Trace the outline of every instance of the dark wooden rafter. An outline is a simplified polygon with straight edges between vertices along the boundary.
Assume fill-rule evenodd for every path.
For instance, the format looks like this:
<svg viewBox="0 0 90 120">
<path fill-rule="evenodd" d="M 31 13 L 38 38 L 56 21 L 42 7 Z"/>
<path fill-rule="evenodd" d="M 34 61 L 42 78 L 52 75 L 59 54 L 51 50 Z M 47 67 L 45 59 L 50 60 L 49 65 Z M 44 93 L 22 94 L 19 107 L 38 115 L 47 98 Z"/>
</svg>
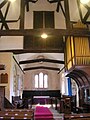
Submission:
<svg viewBox="0 0 90 120">
<path fill-rule="evenodd" d="M 15 29 L 11 30 L 0 30 L 0 36 L 21 36 L 32 35 L 30 36 L 39 35 L 39 37 L 42 33 L 42 31 L 46 31 L 44 32 L 48 34 L 49 37 L 49 35 L 54 36 L 59 36 L 57 37 L 64 36 L 75 36 L 79 37 L 77 36 L 82 37 L 90 37 L 90 30 L 86 29 L 68 29 L 70 30 L 66 29 L 30 29 L 18 30 Z"/>
<path fill-rule="evenodd" d="M 8 2 L 8 4 L 7 4 L 7 8 L 6 8 L 5 16 L 4 16 L 4 19 L 6 19 L 6 16 L 7 16 L 10 5 L 11 2 Z M 4 25 L 2 21 L 2 25 L 1 25 L 1 31 L 3 28 Z M 5 20 L 6 21 L 6 20 Z"/>
<path fill-rule="evenodd" d="M 83 23 L 87 24 L 86 23 L 90 24 L 90 22 L 87 21 L 87 20 L 90 15 L 90 7 L 88 5 L 84 4 L 80 3 L 80 0 L 77 0 L 77 2 L 79 13 L 82 23 Z M 80 4 L 82 4 L 87 10 L 86 14 L 83 16 L 82 14 L 82 10 L 80 6 Z"/>
<path fill-rule="evenodd" d="M 20 29 L 24 29 L 24 22 L 25 10 L 25 0 L 21 0 L 21 1 L 20 14 Z"/>
<path fill-rule="evenodd" d="M 86 14 L 83 19 L 83 23 L 87 23 L 86 22 L 90 14 L 90 9 Z"/>
<path fill-rule="evenodd" d="M 30 53 L 42 53 L 40 52 L 47 53 L 64 53 L 63 49 L 61 48 L 59 49 L 54 50 L 56 49 L 43 50 L 39 49 L 40 50 L 32 49 L 18 49 L 4 50 L 0 50 L 0 52 L 11 52 L 15 54 L 19 54 Z"/>
<path fill-rule="evenodd" d="M 29 10 L 29 2 L 35 3 L 39 0 L 25 0 L 26 11 L 28 12 Z"/>
<path fill-rule="evenodd" d="M 65 14 L 66 28 L 69 29 L 71 28 L 70 20 L 69 7 L 69 2 L 68 1 L 70 0 L 64 0 L 64 4 Z"/>
<path fill-rule="evenodd" d="M 29 2 L 35 3 L 39 0 L 26 0 L 24 1 Z"/>
<path fill-rule="evenodd" d="M 85 24 L 87 20 L 90 15 L 90 7 L 88 5 L 84 4 L 82 5 L 87 9 L 87 13 L 85 15 L 83 19 L 83 21 Z"/>
<path fill-rule="evenodd" d="M 21 9 L 20 14 L 21 12 L 20 18 L 18 20 L 5 20 L 3 16 L 2 15 L 2 19 L 5 21 L 3 21 L 3 25 L 4 25 L 6 29 L 8 29 L 7 22 L 16 22 L 20 19 L 20 29 L 24 29 L 23 31 L 19 30 L 4 31 L 0 31 L 0 36 L 21 36 L 28 35 L 32 35 L 32 31 L 33 31 L 33 35 L 37 33 L 36 32 L 32 30 L 25 30 L 24 27 L 24 20 L 25 8 L 26 2 L 30 2 L 34 3 L 38 1 L 39 0 L 21 0 Z M 57 6 L 60 6 L 63 13 L 66 19 L 66 25 L 68 29 L 71 28 L 70 21 L 69 10 L 69 6 L 68 1 L 70 0 L 46 0 L 51 3 L 56 3 L 57 1 Z M 90 36 L 90 32 L 88 31 L 78 31 L 78 29 L 76 30 L 71 30 L 73 29 L 69 30 L 65 30 L 62 29 L 58 30 L 53 30 L 55 31 L 59 31 L 57 32 L 59 33 L 55 32 L 56 33 L 52 32 L 51 35 L 56 35 L 60 36 L 58 35 L 66 36 L 70 35 L 77 36 Z M 0 8 L 2 8 L 8 1 L 9 0 L 5 0 L 0 4 Z M 61 4 L 61 1 L 64 1 L 65 13 Z M 0 21 L 1 23 L 2 21 L 2 20 Z M 51 28 L 50 31 L 52 31 Z"/>
<path fill-rule="evenodd" d="M 46 0 L 50 3 L 58 3 L 60 1 L 65 1 L 63 0 Z"/>
<path fill-rule="evenodd" d="M 0 11 L 0 17 L 3 25 L 4 25 L 6 29 L 10 29 L 9 28 L 6 22 L 1 10 Z"/>
<path fill-rule="evenodd" d="M 17 64 L 19 68 L 20 68 L 23 73 L 24 73 L 24 72 L 19 64 L 14 56 L 13 57 L 13 58 Z"/>
<path fill-rule="evenodd" d="M 6 23 L 11 23 L 18 22 L 20 18 L 20 17 L 16 20 L 5 20 Z M 1 19 L 0 22 L 1 23 L 2 23 Z"/>
<path fill-rule="evenodd" d="M 56 11 L 59 12 L 59 7 L 60 7 L 65 18 L 65 13 L 63 7 L 61 3 L 61 1 L 65 1 L 63 0 L 46 0 L 50 3 L 57 3 L 57 6 Z"/>
<path fill-rule="evenodd" d="M 25 1 L 26 10 L 28 13 L 29 9 L 29 2 Z"/>
<path fill-rule="evenodd" d="M 0 18 L 2 22 L 2 24 L 1 29 L 4 25 L 6 29 L 10 29 L 9 28 L 5 20 L 6 17 L 4 17 L 2 13 L 1 8 L 4 7 L 5 4 L 8 3 L 8 0 L 4 0 L 0 5 Z M 7 8 L 7 12 L 6 10 L 5 16 L 7 15 L 8 7 Z M 8 5 L 9 7 L 9 4 Z"/>
<path fill-rule="evenodd" d="M 50 70 L 59 71 L 60 69 L 59 68 L 51 67 L 39 66 L 38 67 L 34 67 L 26 68 L 22 69 L 25 71 L 31 70 L 42 69 L 46 69 Z"/>
<path fill-rule="evenodd" d="M 46 0 L 50 3 L 55 3 L 59 1 L 60 0 Z"/>
<path fill-rule="evenodd" d="M 64 64 L 64 61 L 57 60 L 49 59 L 41 58 L 43 59 L 36 59 L 23 61 L 20 61 L 19 64 L 26 64 L 30 63 L 43 62 L 47 62 L 60 64 Z"/>
<path fill-rule="evenodd" d="M 0 10 L 8 1 L 8 0 L 4 0 L 0 5 Z"/>
<path fill-rule="evenodd" d="M 57 5 L 57 7 L 56 11 L 59 12 L 59 7 L 60 7 L 64 16 L 65 17 L 66 17 L 65 14 L 65 12 L 62 6 L 61 1 L 60 0 Z"/>
<path fill-rule="evenodd" d="M 79 29 L 73 30 L 75 29 L 67 30 L 71 28 L 70 21 L 69 10 L 69 6 L 68 1 L 70 0 L 46 0 L 51 3 L 56 3 L 57 1 L 57 6 L 60 6 L 63 13 L 66 19 L 66 24 L 67 28 L 66 30 L 64 29 L 57 29 L 59 30 L 55 29 L 50 29 L 46 30 L 42 29 L 47 32 L 48 35 L 48 31 L 50 35 L 65 36 L 70 36 L 68 35 L 77 36 L 86 36 L 84 37 L 90 36 L 90 31 L 88 30 L 77 30 Z M 0 36 L 18 36 L 33 35 L 38 34 L 39 36 L 42 32 L 42 30 L 25 30 L 24 27 L 24 20 L 25 8 L 26 2 L 30 2 L 34 3 L 38 1 L 39 0 L 21 0 L 21 9 L 20 14 L 21 12 L 20 18 L 18 20 L 5 20 L 6 17 L 4 15 L 4 18 L 1 11 L 1 14 L 2 18 L 0 22 L 4 21 L 3 22 L 3 26 L 4 25 L 6 29 L 9 29 L 7 23 L 10 22 L 16 22 L 20 19 L 20 29 L 22 30 L 17 30 L 15 29 L 7 31 L 7 30 L 0 31 Z M 2 8 L 8 1 L 9 0 L 5 0 L 0 4 L 0 8 Z M 61 1 L 64 1 L 65 12 L 63 9 L 63 8 L 61 4 Z M 8 9 L 6 12 L 6 16 L 7 14 Z M 85 18 L 86 20 L 86 17 Z"/>
<path fill-rule="evenodd" d="M 6 27 L 4 28 L 9 29 L 8 25 L 6 24 L 9 23 L 16 22 L 21 18 L 18 18 L 18 20 L 6 20 L 7 15 L 9 10 L 10 4 L 11 2 L 7 0 L 4 0 L 0 5 L 0 19 L 1 17 L 0 23 L 2 23 L 1 28 L 2 31 L 3 27 Z M 5 16 L 3 16 L 1 9 L 6 5 L 7 3 L 6 13 L 5 11 Z"/>
<path fill-rule="evenodd" d="M 81 21 L 83 21 L 82 10 L 81 12 L 80 4 L 80 0 L 77 0 L 77 2 L 79 13 Z"/>
<path fill-rule="evenodd" d="M 24 29 L 24 22 L 25 10 L 25 5 L 28 13 L 29 10 L 29 2 L 35 3 L 39 0 L 21 0 L 21 4 L 20 15 L 20 29 Z"/>
</svg>

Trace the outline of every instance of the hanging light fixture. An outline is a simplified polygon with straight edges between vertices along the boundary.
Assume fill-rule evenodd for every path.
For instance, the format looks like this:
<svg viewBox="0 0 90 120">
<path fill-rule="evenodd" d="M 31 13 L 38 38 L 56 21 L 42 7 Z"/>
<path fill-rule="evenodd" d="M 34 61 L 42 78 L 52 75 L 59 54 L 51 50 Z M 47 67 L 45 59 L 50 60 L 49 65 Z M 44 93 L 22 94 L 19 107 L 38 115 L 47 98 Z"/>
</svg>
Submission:
<svg viewBox="0 0 90 120">
<path fill-rule="evenodd" d="M 46 33 L 44 33 L 40 36 L 44 39 L 46 39 L 48 37 Z"/>
<path fill-rule="evenodd" d="M 79 1 L 83 4 L 87 4 L 90 0 L 81 0 Z"/>
</svg>

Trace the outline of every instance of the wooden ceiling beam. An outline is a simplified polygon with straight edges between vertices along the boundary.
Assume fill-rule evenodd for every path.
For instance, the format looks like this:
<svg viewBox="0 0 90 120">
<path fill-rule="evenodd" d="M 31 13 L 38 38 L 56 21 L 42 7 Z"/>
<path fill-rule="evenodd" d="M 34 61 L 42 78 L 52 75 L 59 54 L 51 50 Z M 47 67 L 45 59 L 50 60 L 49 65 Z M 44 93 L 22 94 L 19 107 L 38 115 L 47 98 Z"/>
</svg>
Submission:
<svg viewBox="0 0 90 120">
<path fill-rule="evenodd" d="M 11 52 L 15 54 L 19 54 L 30 53 L 42 53 L 40 52 L 45 53 L 64 53 L 63 49 L 61 47 L 60 49 L 56 49 L 55 51 L 55 49 L 43 50 L 39 49 L 41 50 L 31 49 L 18 49 L 4 50 L 0 50 L 0 52 Z"/>
<path fill-rule="evenodd" d="M 36 59 L 23 61 L 20 61 L 19 64 L 26 64 L 30 63 L 43 62 L 47 62 L 60 64 L 64 64 L 64 61 L 57 60 L 49 59 L 42 58 L 40 59 Z"/>
<path fill-rule="evenodd" d="M 30 2 L 35 3 L 39 0 L 26 0 L 26 2 Z"/>
<path fill-rule="evenodd" d="M 71 36 L 86 37 L 90 37 L 90 30 L 86 29 L 68 29 L 70 30 L 66 29 L 29 29 L 19 30 L 14 29 L 10 30 L 0 30 L 0 36 L 28 36 L 26 35 L 31 36 L 37 35 L 35 36 L 39 35 L 39 37 L 42 33 L 42 31 L 43 31 L 49 35 L 47 36 L 51 35 L 49 36 L 58 36 L 56 37 L 63 36 Z"/>
<path fill-rule="evenodd" d="M 59 0 L 46 0 L 50 3 L 54 3 L 58 2 Z M 61 0 L 60 1 L 64 1 L 65 0 Z"/>
<path fill-rule="evenodd" d="M 25 71 L 32 70 L 41 69 L 45 69 L 57 71 L 61 71 L 60 70 L 59 68 L 49 67 L 41 66 L 37 66 L 39 67 L 34 67 L 26 68 L 22 69 Z"/>
</svg>

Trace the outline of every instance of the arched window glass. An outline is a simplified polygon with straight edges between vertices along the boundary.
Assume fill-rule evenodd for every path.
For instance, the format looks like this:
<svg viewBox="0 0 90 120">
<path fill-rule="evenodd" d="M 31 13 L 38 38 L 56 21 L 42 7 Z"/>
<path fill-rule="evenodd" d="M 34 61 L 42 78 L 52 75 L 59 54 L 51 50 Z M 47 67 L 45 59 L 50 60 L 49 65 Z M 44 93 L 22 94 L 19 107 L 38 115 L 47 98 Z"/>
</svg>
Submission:
<svg viewBox="0 0 90 120">
<path fill-rule="evenodd" d="M 38 88 L 38 75 L 35 75 L 35 88 Z"/>
<path fill-rule="evenodd" d="M 39 76 L 39 88 L 43 88 L 43 73 L 40 73 Z"/>
<path fill-rule="evenodd" d="M 48 75 L 41 72 L 40 73 L 35 75 L 35 88 L 48 88 Z"/>
<path fill-rule="evenodd" d="M 44 88 L 48 88 L 48 77 L 45 73 L 44 78 Z"/>
</svg>

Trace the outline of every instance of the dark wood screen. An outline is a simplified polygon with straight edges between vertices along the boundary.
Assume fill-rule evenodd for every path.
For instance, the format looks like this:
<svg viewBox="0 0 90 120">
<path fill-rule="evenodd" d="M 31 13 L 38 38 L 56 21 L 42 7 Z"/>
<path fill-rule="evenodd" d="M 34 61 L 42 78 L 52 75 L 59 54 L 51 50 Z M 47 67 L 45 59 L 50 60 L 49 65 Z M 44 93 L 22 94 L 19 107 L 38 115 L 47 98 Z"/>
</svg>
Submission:
<svg viewBox="0 0 90 120">
<path fill-rule="evenodd" d="M 7 73 L 3 74 L 5 73 L 1 73 L 0 76 L 0 83 L 8 83 L 8 74 Z"/>
<path fill-rule="evenodd" d="M 24 39 L 24 47 L 23 45 L 24 49 L 30 50 L 36 52 L 34 51 L 39 52 L 37 51 L 42 52 L 58 52 L 56 51 L 60 52 L 64 52 L 64 44 L 62 36 L 61 38 L 55 37 L 48 37 L 48 38 L 44 40 L 40 37 L 36 36 L 25 36 Z"/>
<path fill-rule="evenodd" d="M 29 98 L 35 96 L 46 96 L 55 97 L 59 97 L 60 99 L 61 95 L 60 90 L 44 90 L 46 91 L 38 90 L 24 90 L 23 93 L 23 98 Z"/>
</svg>

